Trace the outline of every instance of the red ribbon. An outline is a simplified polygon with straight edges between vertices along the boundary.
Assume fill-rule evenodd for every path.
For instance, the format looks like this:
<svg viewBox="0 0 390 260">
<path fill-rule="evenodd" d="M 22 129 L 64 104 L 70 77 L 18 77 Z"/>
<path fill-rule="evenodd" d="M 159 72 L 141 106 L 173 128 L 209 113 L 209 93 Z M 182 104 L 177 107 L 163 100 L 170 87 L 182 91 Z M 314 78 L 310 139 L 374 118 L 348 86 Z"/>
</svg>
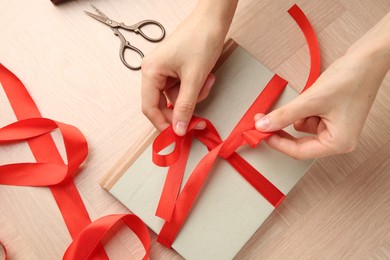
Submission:
<svg viewBox="0 0 390 260">
<path fill-rule="evenodd" d="M 142 259 L 148 259 L 150 243 L 150 239 L 147 227 L 136 215 L 130 214 L 118 214 L 116 215 L 109 215 L 101 218 L 95 221 L 85 228 L 80 234 L 76 240 L 74 240 L 65 253 L 63 259 L 89 259 L 93 256 L 93 254 L 97 247 L 99 247 L 100 242 L 117 223 L 121 221 L 123 222 L 137 235 L 144 247 L 146 252 Z"/>
<path fill-rule="evenodd" d="M 137 216 L 130 214 L 109 215 L 101 218 L 91 223 L 90 219 L 72 178 L 76 175 L 78 168 L 87 156 L 87 143 L 81 132 L 73 126 L 41 117 L 38 109 L 22 83 L 16 76 L 0 64 L 0 80 L 18 121 L 0 129 L 0 144 L 27 141 L 36 159 L 36 163 L 17 163 L 0 166 L 0 184 L 27 186 L 46 186 L 50 188 L 72 237 L 73 241 L 64 254 L 64 259 L 86 259 L 90 258 L 109 259 L 100 242 L 116 224 L 122 221 L 137 235 L 146 250 L 143 259 L 147 259 L 149 254 L 150 240 L 147 227 Z M 165 245 L 170 247 L 175 237 L 183 224 L 200 189 L 215 160 L 218 156 L 225 159 L 261 194 L 275 207 L 283 200 L 284 196 L 278 189 L 234 151 L 240 146 L 248 144 L 254 147 L 265 138 L 269 137 L 272 133 L 261 133 L 255 130 L 253 124 L 253 117 L 257 112 L 265 113 L 270 106 L 274 103 L 287 84 L 285 80 L 275 75 L 226 140 L 222 141 L 218 133 L 211 123 L 206 119 L 195 117 L 191 120 L 188 132 L 184 137 L 177 137 L 171 128 L 166 129 L 156 139 L 153 144 L 153 161 L 159 166 L 170 166 L 167 179 L 163 191 L 157 214 L 167 220 L 160 233 L 158 240 Z M 310 49 L 311 68 L 308 80 L 303 91 L 312 85 L 319 75 L 320 69 L 319 49 L 315 34 L 309 22 L 300 9 L 295 4 L 289 11 L 304 33 Z M 182 177 L 187 161 L 192 141 L 194 136 L 206 145 L 210 152 L 205 156 L 194 170 L 179 196 Z M 54 129 L 59 129 L 63 136 L 68 164 L 64 163 L 50 134 Z M 175 148 L 173 152 L 167 155 L 159 155 L 160 150 L 175 142 Z M 199 131 L 193 128 L 200 121 L 205 121 L 207 126 L 205 130 Z M 7 252 L 5 246 L 0 242 L 5 254 L 7 260 Z"/>
<path fill-rule="evenodd" d="M 158 241 L 164 245 L 170 248 L 185 221 L 198 194 L 217 157 L 224 158 L 266 199 L 276 208 L 284 198 L 284 194 L 246 161 L 235 152 L 238 147 L 248 144 L 254 147 L 273 133 L 262 133 L 255 130 L 253 117 L 258 113 L 265 113 L 276 101 L 287 85 L 287 82 L 276 74 L 260 94 L 233 130 L 226 140 L 222 141 L 214 126 L 206 119 L 193 116 L 185 137 L 176 136 L 172 127 L 166 128 L 153 142 L 153 162 L 159 166 L 170 166 L 157 209 L 156 215 L 166 220 L 158 236 Z M 320 56 L 317 39 L 313 29 L 304 14 L 295 4 L 289 11 L 304 33 L 310 50 L 311 66 L 308 80 L 302 92 L 312 85 L 318 77 L 320 72 Z M 204 156 L 195 168 L 179 195 L 179 192 L 193 137 L 197 138 L 208 148 L 209 153 Z M 159 151 L 174 143 L 176 148 L 168 155 L 160 155 Z M 201 121 L 206 121 L 206 130 L 195 130 L 194 127 Z"/>
<path fill-rule="evenodd" d="M 148 231 L 144 223 L 135 215 L 127 214 L 106 216 L 92 223 L 72 178 L 77 174 L 77 169 L 86 158 L 88 151 L 87 143 L 84 136 L 76 127 L 46 118 L 42 118 L 37 107 L 21 81 L 0 63 L 0 80 L 7 96 L 18 120 L 0 129 L 0 144 L 26 141 L 30 147 L 37 163 L 15 163 L 0 166 L 0 184 L 7 185 L 30 186 L 49 186 L 73 239 L 63 259 L 86 259 L 91 256 L 101 259 L 108 259 L 103 247 L 100 242 L 108 231 L 112 229 L 115 224 L 122 221 L 138 236 L 145 248 L 144 260 L 148 258 L 150 243 Z M 63 137 L 68 164 L 64 163 L 58 150 L 50 134 L 54 129 L 59 129 Z M 3 248 L 7 260 L 7 254 L 4 246 L 2 243 Z"/>
</svg>

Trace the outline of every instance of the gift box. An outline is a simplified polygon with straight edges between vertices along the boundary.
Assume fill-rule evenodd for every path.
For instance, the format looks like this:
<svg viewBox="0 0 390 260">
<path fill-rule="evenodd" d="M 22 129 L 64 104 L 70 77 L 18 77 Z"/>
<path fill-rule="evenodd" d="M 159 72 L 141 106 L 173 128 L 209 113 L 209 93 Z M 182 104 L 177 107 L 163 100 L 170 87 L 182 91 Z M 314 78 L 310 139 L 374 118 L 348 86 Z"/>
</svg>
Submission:
<svg viewBox="0 0 390 260">
<path fill-rule="evenodd" d="M 232 259 L 272 212 L 275 207 L 260 194 L 223 158 L 218 157 L 182 228 L 172 245 L 174 249 L 186 259 Z M 199 105 L 196 110 L 196 115 L 210 120 L 218 131 L 223 140 L 227 138 L 229 134 L 254 100 L 272 78 L 274 74 L 241 47 L 237 47 L 216 72 L 216 82 L 207 100 Z M 134 213 L 140 217 L 154 232 L 159 233 L 165 221 L 155 215 L 168 169 L 152 164 L 152 148 L 150 144 L 126 171 L 115 182 L 105 186 L 107 190 Z M 288 193 L 310 167 L 313 161 L 297 161 L 270 148 L 265 143 L 261 143 L 254 149 L 247 146 L 240 148 L 236 151 L 284 194 Z M 184 184 L 200 159 L 208 153 L 208 149 L 201 143 L 195 140 L 192 144 L 183 180 Z M 295 98 L 298 94 L 291 88 L 287 86 L 274 106 L 276 108 Z M 290 126 L 286 131 L 296 136 L 299 135 Z M 113 177 L 111 173 L 109 178 Z"/>
<path fill-rule="evenodd" d="M 173 248 L 186 259 L 232 259 L 274 210 L 314 162 L 313 160 L 301 161 L 295 160 L 268 147 L 262 140 L 271 135 L 255 131 L 253 118 L 256 113 L 265 113 L 281 106 L 294 99 L 299 94 L 290 87 L 284 79 L 274 74 L 236 43 L 229 41 L 215 68 L 216 81 L 208 98 L 198 105 L 185 137 L 176 137 L 171 127 L 165 130 L 156 137 L 157 133 L 147 135 L 137 151 L 130 151 L 101 182 L 102 186 L 145 222 L 153 231 L 159 234 L 158 241 L 166 246 Z M 319 52 L 316 37 L 310 25 L 298 7 L 294 6 L 290 11 L 304 32 L 308 43 L 312 63 L 308 81 L 304 89 L 308 88 L 316 79 L 319 73 Z M 206 130 L 196 130 L 192 127 L 202 119 L 207 125 Z M 291 127 L 287 127 L 285 131 L 297 137 L 301 136 Z"/>
</svg>

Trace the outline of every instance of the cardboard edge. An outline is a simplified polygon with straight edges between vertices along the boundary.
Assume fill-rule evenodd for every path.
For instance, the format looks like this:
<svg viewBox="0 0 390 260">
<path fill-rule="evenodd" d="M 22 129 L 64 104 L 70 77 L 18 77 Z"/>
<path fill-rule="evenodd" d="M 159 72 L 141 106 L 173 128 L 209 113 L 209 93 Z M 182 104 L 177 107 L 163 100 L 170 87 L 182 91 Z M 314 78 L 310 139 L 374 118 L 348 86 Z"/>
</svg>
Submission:
<svg viewBox="0 0 390 260">
<path fill-rule="evenodd" d="M 109 191 L 115 184 L 125 173 L 127 170 L 138 158 L 151 143 L 158 134 L 158 130 L 153 129 L 135 148 L 132 148 L 125 152 L 125 153 L 111 168 L 103 177 L 99 182 L 99 183 L 105 190 Z M 211 72 L 214 73 L 226 60 L 234 51 L 239 45 L 232 39 L 230 38 L 224 43 L 224 47 L 220 56 Z"/>
<path fill-rule="evenodd" d="M 99 182 L 99 183 L 105 190 L 109 191 L 115 184 L 123 175 L 127 170 L 138 158 L 143 152 L 152 142 L 158 134 L 158 130 L 154 129 L 149 132 L 145 138 L 135 147 L 137 148 L 132 148 L 126 151 L 124 155 L 119 159 L 103 177 Z"/>
<path fill-rule="evenodd" d="M 239 46 L 237 42 L 236 42 L 231 38 L 229 38 L 224 44 L 224 46 L 221 54 L 219 58 L 216 63 L 211 72 L 214 73 L 219 69 L 219 68 L 227 59 L 235 50 L 238 46 Z"/>
</svg>

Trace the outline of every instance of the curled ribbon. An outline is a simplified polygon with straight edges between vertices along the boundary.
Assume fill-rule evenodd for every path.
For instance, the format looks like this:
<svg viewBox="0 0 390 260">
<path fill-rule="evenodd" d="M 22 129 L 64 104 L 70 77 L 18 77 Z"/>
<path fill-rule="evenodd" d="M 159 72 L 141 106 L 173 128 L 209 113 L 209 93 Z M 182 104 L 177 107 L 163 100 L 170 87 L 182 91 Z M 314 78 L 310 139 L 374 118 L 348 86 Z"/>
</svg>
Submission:
<svg viewBox="0 0 390 260">
<path fill-rule="evenodd" d="M 111 215 L 103 217 L 91 223 L 90 219 L 79 193 L 73 181 L 79 167 L 85 159 L 88 153 L 87 143 L 84 136 L 76 127 L 49 119 L 42 118 L 37 107 L 21 81 L 0 63 L 0 81 L 14 111 L 18 121 L 0 128 L 0 144 L 6 144 L 23 141 L 27 142 L 36 160 L 34 163 L 15 163 L 0 166 L 0 184 L 7 185 L 30 186 L 48 186 L 51 190 L 73 240 L 65 254 L 63 259 L 87 259 L 91 258 L 108 259 L 101 242 L 107 233 L 119 222 L 124 222 L 140 239 L 145 249 L 145 255 L 143 259 L 147 259 L 149 254 L 150 240 L 148 231 L 146 226 L 137 216 L 130 214 Z M 67 164 L 65 164 L 50 134 L 54 129 L 59 129 L 63 138 L 67 160 Z M 7 260 L 7 252 L 4 245 L 0 242 L 5 254 Z"/>
<path fill-rule="evenodd" d="M 157 166 L 169 167 L 167 176 L 157 209 L 156 215 L 166 220 L 158 236 L 158 241 L 164 245 L 170 248 L 185 221 L 198 194 L 217 157 L 225 159 L 266 199 L 276 208 L 286 196 L 239 155 L 235 152 L 238 147 L 248 144 L 253 147 L 272 134 L 258 132 L 254 126 L 254 115 L 258 113 L 265 113 L 276 101 L 288 83 L 276 74 L 270 81 L 238 123 L 226 140 L 222 140 L 212 123 L 206 119 L 197 117 L 192 118 L 185 136 L 179 137 L 175 135 L 172 127 L 167 128 L 153 141 L 153 161 Z M 307 18 L 298 6 L 295 5 L 288 10 L 303 32 L 309 47 L 311 63 L 310 73 L 302 92 L 309 88 L 319 76 L 320 70 L 320 54 L 316 35 Z M 194 136 L 208 148 L 209 152 L 201 160 L 192 172 L 188 180 L 179 194 L 180 188 L 192 142 Z M 173 143 L 176 146 L 171 153 L 164 155 L 158 153 Z M 200 121 L 206 121 L 206 129 L 202 130 L 193 129 Z"/>
</svg>

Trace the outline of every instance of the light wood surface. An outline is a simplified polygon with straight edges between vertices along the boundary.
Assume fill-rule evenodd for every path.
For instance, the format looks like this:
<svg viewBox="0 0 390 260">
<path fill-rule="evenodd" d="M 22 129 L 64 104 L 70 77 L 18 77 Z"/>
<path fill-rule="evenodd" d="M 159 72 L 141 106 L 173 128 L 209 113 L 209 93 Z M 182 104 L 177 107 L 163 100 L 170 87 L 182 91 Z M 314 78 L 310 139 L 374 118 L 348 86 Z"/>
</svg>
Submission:
<svg viewBox="0 0 390 260">
<path fill-rule="evenodd" d="M 14 0 L 1 0 L 0 5 L 0 61 L 22 79 L 44 116 L 75 125 L 85 134 L 89 142 L 90 153 L 81 173 L 75 181 L 92 219 L 112 213 L 129 212 L 99 186 L 98 182 L 128 149 L 135 148 L 153 128 L 143 116 L 140 109 L 140 93 L 141 73 L 127 70 L 118 58 L 119 41 L 109 29 L 83 14 L 83 10 L 90 10 L 89 1 L 77 0 L 54 6 L 47 0 L 30 1 Z M 388 75 L 380 90 L 363 130 L 359 147 L 353 153 L 320 159 L 290 193 L 286 199 L 239 253 L 236 259 L 390 259 L 390 167 L 388 160 L 390 153 L 390 79 Z M 303 38 L 297 26 L 287 22 L 290 18 L 286 11 L 295 1 L 305 11 L 318 35 L 322 56 L 323 70 L 344 53 L 347 48 L 367 31 L 390 10 L 390 0 L 342 0 L 300 1 L 241 0 L 229 35 L 272 70 L 287 79 L 298 89 L 305 82 L 309 66 L 308 52 Z M 7 247 L 11 259 L 60 259 L 71 240 L 51 193 L 47 188 L 0 186 L 0 239 Z M 130 24 L 146 18 L 156 19 L 166 27 L 168 34 L 187 16 L 197 0 L 180 1 L 176 0 L 157 1 L 96 0 L 91 2 L 111 17 Z M 119 231 L 105 247 L 112 259 L 138 259 L 144 253 L 132 234 L 124 229 Z M 25 144 L 0 146 L 0 164 L 34 160 Z M 155 242 L 155 235 L 151 233 L 153 242 L 150 259 L 173 259 L 181 257 Z M 15 118 L 1 90 L 0 95 L 0 126 L 13 122 Z M 147 54 L 156 46 L 126 34 L 130 41 L 139 47 Z M 57 134 L 58 145 L 63 145 Z"/>
</svg>

